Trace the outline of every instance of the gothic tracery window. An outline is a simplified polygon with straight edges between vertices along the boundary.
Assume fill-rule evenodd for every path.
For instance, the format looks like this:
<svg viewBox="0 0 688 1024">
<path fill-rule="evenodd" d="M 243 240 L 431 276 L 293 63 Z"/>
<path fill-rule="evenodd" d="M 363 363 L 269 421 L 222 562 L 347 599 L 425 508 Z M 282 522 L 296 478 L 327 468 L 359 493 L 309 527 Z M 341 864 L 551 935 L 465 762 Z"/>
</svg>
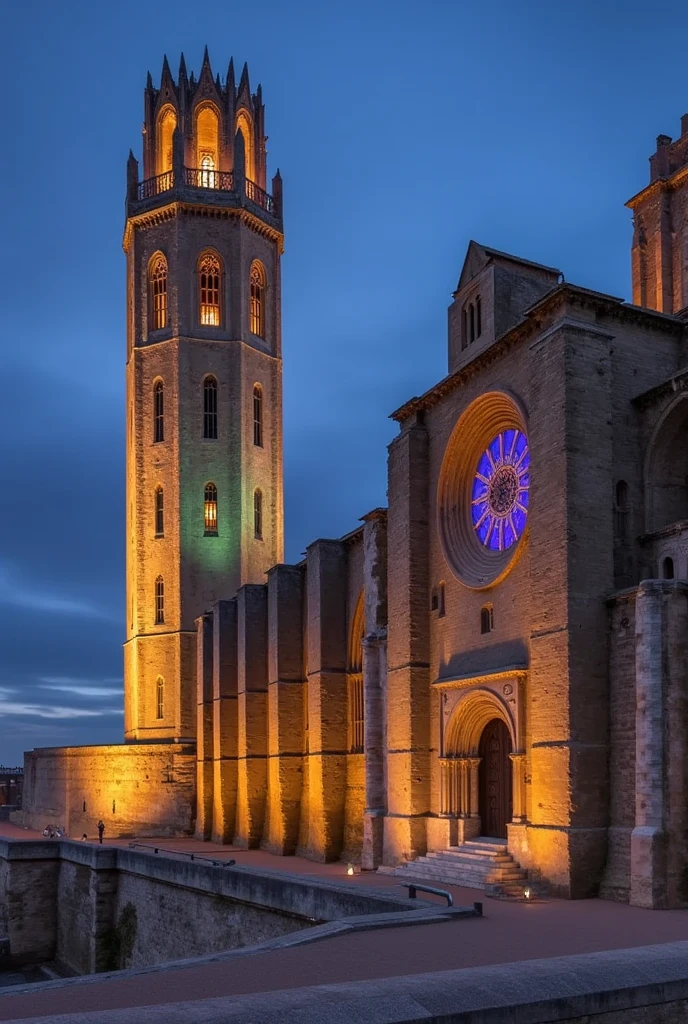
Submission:
<svg viewBox="0 0 688 1024">
<path fill-rule="evenodd" d="M 251 333 L 261 338 L 265 338 L 265 271 L 261 263 L 257 260 L 252 263 L 250 270 L 250 329 Z"/>
<path fill-rule="evenodd" d="M 204 494 L 204 514 L 205 534 L 217 535 L 218 517 L 217 489 L 213 482 L 206 483 Z"/>
<path fill-rule="evenodd" d="M 155 583 L 155 624 L 164 624 L 164 581 L 162 576 L 157 576 Z"/>
<path fill-rule="evenodd" d="M 253 442 L 255 446 L 263 447 L 263 423 L 262 408 L 263 402 L 261 385 L 255 384 L 253 391 Z"/>
<path fill-rule="evenodd" d="M 167 264 L 163 253 L 158 253 L 151 261 L 149 268 L 149 297 L 150 319 L 150 329 L 157 330 L 167 327 L 168 322 Z"/>
<path fill-rule="evenodd" d="M 217 409 L 218 389 L 216 380 L 213 376 L 209 376 L 204 379 L 203 386 L 203 435 L 204 439 L 217 439 L 218 435 L 218 416 Z"/>
<path fill-rule="evenodd" d="M 218 255 L 213 252 L 206 252 L 200 257 L 198 265 L 199 296 L 200 306 L 200 325 L 211 326 L 219 326 L 221 321 L 220 310 L 221 278 L 221 263 Z"/>
<path fill-rule="evenodd" d="M 162 381 L 158 380 L 154 386 L 154 407 L 153 411 L 154 425 L 154 443 L 161 442 L 164 440 L 164 386 Z"/>
</svg>

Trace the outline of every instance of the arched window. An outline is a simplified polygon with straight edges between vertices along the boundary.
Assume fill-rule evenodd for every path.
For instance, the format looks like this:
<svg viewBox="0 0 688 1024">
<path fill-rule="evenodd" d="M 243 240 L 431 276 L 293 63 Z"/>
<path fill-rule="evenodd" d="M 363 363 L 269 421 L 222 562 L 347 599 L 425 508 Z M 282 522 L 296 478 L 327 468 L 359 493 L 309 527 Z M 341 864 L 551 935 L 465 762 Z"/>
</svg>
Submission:
<svg viewBox="0 0 688 1024">
<path fill-rule="evenodd" d="M 241 132 L 243 138 L 245 158 L 245 177 L 251 181 L 255 181 L 255 169 L 252 121 L 247 111 L 242 108 L 237 112 L 236 119 L 236 128 L 237 132 Z"/>
<path fill-rule="evenodd" d="M 155 491 L 155 536 L 160 537 L 164 536 L 164 494 L 162 486 L 158 486 Z"/>
<path fill-rule="evenodd" d="M 217 509 L 217 489 L 213 482 L 206 483 L 204 494 L 204 515 L 205 531 L 206 535 L 217 535 L 218 516 Z"/>
<path fill-rule="evenodd" d="M 173 166 L 173 137 L 177 124 L 177 117 L 174 108 L 170 106 L 166 106 L 161 110 L 157 120 L 156 143 L 156 175 L 166 175 L 172 172 Z M 158 190 L 163 191 L 171 186 L 171 182 Z"/>
<path fill-rule="evenodd" d="M 167 265 L 167 261 L 162 253 L 157 253 L 152 258 L 149 264 L 149 303 L 150 317 L 149 324 L 151 330 L 158 330 L 166 327 L 168 323 Z"/>
<path fill-rule="evenodd" d="M 486 634 L 492 631 L 494 627 L 493 606 L 491 605 L 486 605 L 481 608 L 480 618 L 481 628 L 481 634 Z"/>
<path fill-rule="evenodd" d="M 662 568 L 663 579 L 674 579 L 674 563 L 672 558 L 667 556 L 663 559 Z"/>
<path fill-rule="evenodd" d="M 262 539 L 263 535 L 263 498 L 261 489 L 256 489 L 254 493 L 254 537 L 257 539 Z"/>
<path fill-rule="evenodd" d="M 265 338 L 265 271 L 261 263 L 257 260 L 252 263 L 250 270 L 250 332 L 261 338 Z"/>
<path fill-rule="evenodd" d="M 156 689 L 156 717 L 159 721 L 164 718 L 164 681 L 162 677 L 158 675 Z"/>
<path fill-rule="evenodd" d="M 164 388 L 162 380 L 158 380 L 154 386 L 154 443 L 161 442 L 164 440 Z"/>
<path fill-rule="evenodd" d="M 218 435 L 217 400 L 217 396 L 218 388 L 216 379 L 212 376 L 208 376 L 204 379 L 203 386 L 203 437 L 206 439 L 217 439 Z"/>
<path fill-rule="evenodd" d="M 253 440 L 254 446 L 263 447 L 263 426 L 262 407 L 263 401 L 262 392 L 262 388 L 259 384 L 255 384 L 253 391 L 253 427 L 254 429 Z"/>
<path fill-rule="evenodd" d="M 196 116 L 196 166 L 199 170 L 197 178 L 197 184 L 206 188 L 216 188 L 218 184 L 217 179 L 217 170 L 219 166 L 219 120 L 217 112 L 213 106 L 207 104 L 198 108 Z"/>
<path fill-rule="evenodd" d="M 155 583 L 155 624 L 164 624 L 164 581 L 162 576 L 157 576 Z"/>
<path fill-rule="evenodd" d="M 198 273 L 200 308 L 200 324 L 211 326 L 219 326 L 221 321 L 220 312 L 220 297 L 221 263 L 217 254 L 213 252 L 206 252 L 201 255 L 198 264 Z"/>
</svg>

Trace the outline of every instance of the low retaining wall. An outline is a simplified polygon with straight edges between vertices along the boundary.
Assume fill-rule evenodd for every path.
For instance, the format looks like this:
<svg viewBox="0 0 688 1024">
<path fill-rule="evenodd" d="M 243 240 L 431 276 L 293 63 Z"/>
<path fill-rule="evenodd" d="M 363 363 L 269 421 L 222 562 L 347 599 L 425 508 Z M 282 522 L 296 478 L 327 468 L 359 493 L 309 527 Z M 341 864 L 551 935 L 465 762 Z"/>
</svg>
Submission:
<svg viewBox="0 0 688 1024">
<path fill-rule="evenodd" d="M 140 967 L 252 945 L 323 923 L 364 915 L 387 915 L 418 911 L 420 901 L 280 873 L 163 855 L 152 852 L 65 841 L 0 841 L 0 935 L 9 936 L 12 965 L 55 961 L 77 974 Z"/>
<path fill-rule="evenodd" d="M 54 748 L 38 748 L 24 754 L 24 785 L 22 810 L 11 814 L 11 822 L 41 831 L 49 824 L 65 828 L 69 836 L 78 839 L 85 833 L 91 838 L 97 836 L 97 822 L 103 820 L 108 837 L 158 836 L 187 835 L 193 832 L 195 813 L 196 748 L 194 744 L 133 743 L 113 745 Z"/>
<path fill-rule="evenodd" d="M 51 1024 L 245 1024 L 249 1021 L 274 1024 L 297 1020 L 303 1024 L 351 1024 L 352 1020 L 374 1024 L 554 1024 L 683 1024 L 688 1015 L 688 942 L 670 944 L 403 977 L 179 1003 L 96 1012 L 51 1015 Z M 23 1024 L 45 1024 L 46 1018 L 21 1018 Z"/>
</svg>

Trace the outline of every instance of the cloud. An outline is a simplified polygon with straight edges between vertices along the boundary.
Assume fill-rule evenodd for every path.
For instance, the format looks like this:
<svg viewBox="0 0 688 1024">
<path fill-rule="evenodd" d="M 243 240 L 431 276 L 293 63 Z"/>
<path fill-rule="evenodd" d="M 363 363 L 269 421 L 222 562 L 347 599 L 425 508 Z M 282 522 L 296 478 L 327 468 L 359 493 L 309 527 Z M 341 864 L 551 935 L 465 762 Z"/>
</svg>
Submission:
<svg viewBox="0 0 688 1024">
<path fill-rule="evenodd" d="M 74 679 L 67 677 L 42 677 L 39 681 L 39 689 L 69 693 L 85 697 L 93 697 L 122 696 L 123 692 L 123 680 L 105 680 L 94 684 L 87 680 Z M 118 686 L 108 686 L 102 684 L 107 682 L 118 683 Z"/>
<path fill-rule="evenodd" d="M 104 621 L 119 621 L 119 617 L 113 618 L 112 614 L 94 604 L 52 591 L 47 588 L 27 586 L 19 574 L 14 574 L 7 564 L 0 564 L 0 604 L 61 615 L 84 617 Z"/>
<path fill-rule="evenodd" d="M 7 716 L 27 716 L 50 719 L 65 719 L 89 717 L 100 717 L 108 715 L 123 715 L 123 708 L 91 709 L 14 702 L 0 699 L 0 717 Z"/>
</svg>

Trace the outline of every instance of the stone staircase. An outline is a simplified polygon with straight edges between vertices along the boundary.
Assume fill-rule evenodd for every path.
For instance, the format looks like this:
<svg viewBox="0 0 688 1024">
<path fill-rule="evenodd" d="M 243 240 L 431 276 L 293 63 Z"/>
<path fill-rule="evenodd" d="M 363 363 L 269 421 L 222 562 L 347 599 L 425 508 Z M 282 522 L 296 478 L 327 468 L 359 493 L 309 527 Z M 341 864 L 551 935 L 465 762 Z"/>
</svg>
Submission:
<svg viewBox="0 0 688 1024">
<path fill-rule="evenodd" d="M 406 878 L 410 881 L 442 883 L 485 890 L 488 895 L 523 899 L 525 888 L 530 885 L 527 874 L 512 857 L 504 840 L 479 837 L 461 845 L 434 852 L 399 866 L 394 871 L 395 876 Z"/>
</svg>

